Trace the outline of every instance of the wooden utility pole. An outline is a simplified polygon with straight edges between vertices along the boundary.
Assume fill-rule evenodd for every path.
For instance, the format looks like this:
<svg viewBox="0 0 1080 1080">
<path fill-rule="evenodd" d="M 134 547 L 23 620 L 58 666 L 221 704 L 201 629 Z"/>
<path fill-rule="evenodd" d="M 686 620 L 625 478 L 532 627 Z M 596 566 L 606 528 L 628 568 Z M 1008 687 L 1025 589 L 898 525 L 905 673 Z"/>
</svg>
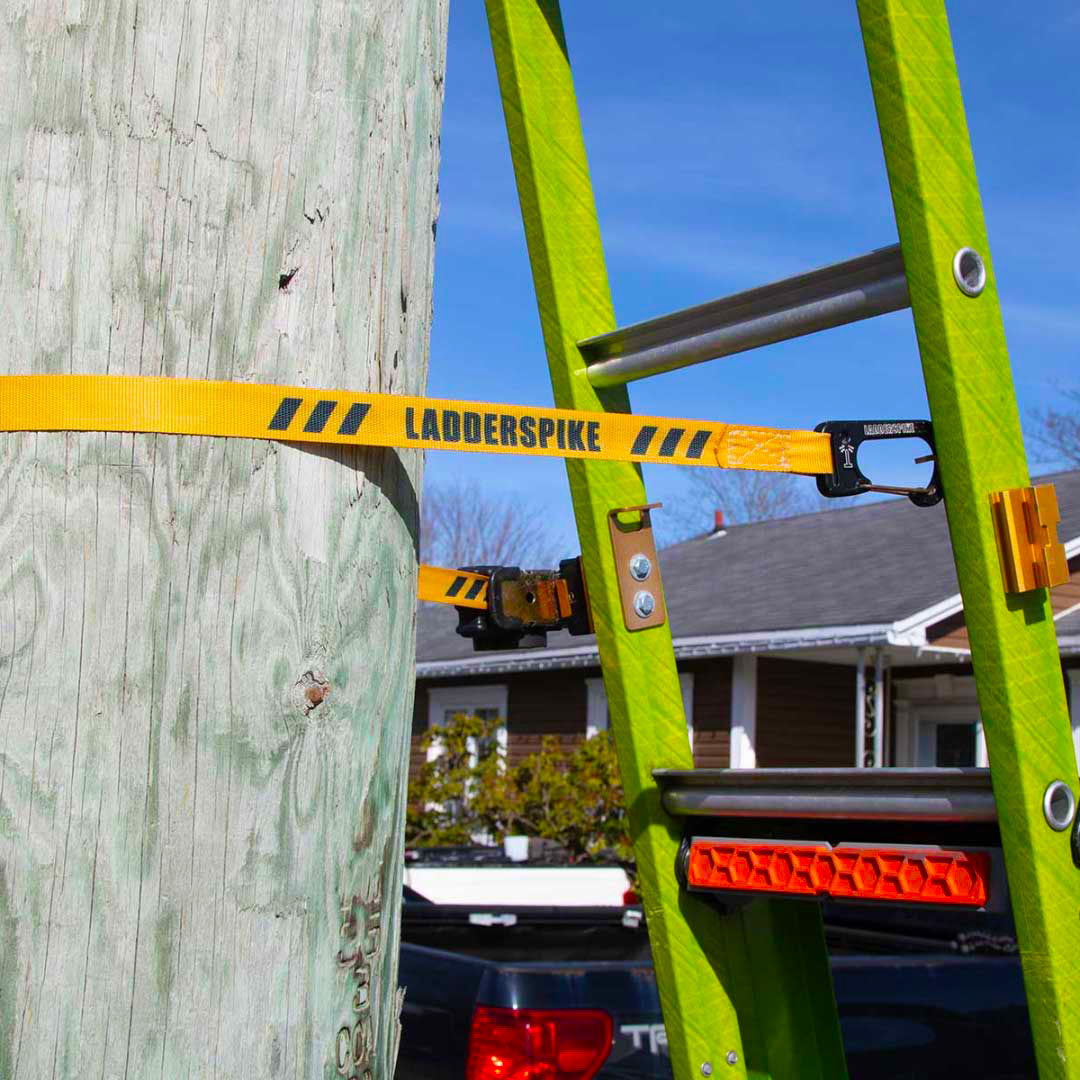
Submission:
<svg viewBox="0 0 1080 1080">
<path fill-rule="evenodd" d="M 192 437 L 36 433 L 0 436 L 0 1077 L 392 1077 L 398 1032 L 397 943 L 408 730 L 412 696 L 419 457 L 413 454 Z M 307 0 L 3 0 L 0 44 L 0 371 L 160 375 L 422 393 L 426 379 L 447 1 Z"/>
</svg>

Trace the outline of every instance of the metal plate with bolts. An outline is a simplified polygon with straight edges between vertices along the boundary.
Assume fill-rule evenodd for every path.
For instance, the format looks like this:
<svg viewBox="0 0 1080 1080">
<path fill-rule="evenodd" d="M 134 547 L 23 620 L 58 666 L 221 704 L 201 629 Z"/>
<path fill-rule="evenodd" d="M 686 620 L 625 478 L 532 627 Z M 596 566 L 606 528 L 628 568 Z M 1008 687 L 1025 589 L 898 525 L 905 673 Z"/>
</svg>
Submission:
<svg viewBox="0 0 1080 1080">
<path fill-rule="evenodd" d="M 607 513 L 620 591 L 621 605 L 627 630 L 636 631 L 662 625 L 666 620 L 666 610 L 650 516 L 651 509 L 659 507 L 660 502 L 646 505 L 612 509 Z M 638 514 L 638 520 L 629 522 L 621 521 L 619 515 Z"/>
</svg>

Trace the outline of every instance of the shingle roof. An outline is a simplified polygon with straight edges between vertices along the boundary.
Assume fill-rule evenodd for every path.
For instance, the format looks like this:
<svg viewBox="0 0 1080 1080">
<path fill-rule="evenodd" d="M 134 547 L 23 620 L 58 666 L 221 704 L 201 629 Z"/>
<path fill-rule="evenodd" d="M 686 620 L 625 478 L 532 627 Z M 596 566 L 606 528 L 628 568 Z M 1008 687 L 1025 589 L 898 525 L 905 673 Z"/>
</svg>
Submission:
<svg viewBox="0 0 1080 1080">
<path fill-rule="evenodd" d="M 729 528 L 722 534 L 693 539 L 662 550 L 660 560 L 673 637 L 677 638 L 823 627 L 894 623 L 947 599 L 958 592 L 943 504 L 927 509 L 915 507 L 906 497 Z M 452 608 L 422 605 L 418 613 L 417 661 L 453 660 L 474 655 L 471 643 L 455 634 L 456 616 Z M 1040 478 L 1055 483 L 1062 515 L 1058 536 L 1064 541 L 1080 535 L 1080 474 L 1079 470 Z M 550 635 L 549 646 L 587 645 L 595 639 Z M 1080 615 L 1070 615 L 1069 626 L 1075 619 L 1080 634 Z"/>
</svg>

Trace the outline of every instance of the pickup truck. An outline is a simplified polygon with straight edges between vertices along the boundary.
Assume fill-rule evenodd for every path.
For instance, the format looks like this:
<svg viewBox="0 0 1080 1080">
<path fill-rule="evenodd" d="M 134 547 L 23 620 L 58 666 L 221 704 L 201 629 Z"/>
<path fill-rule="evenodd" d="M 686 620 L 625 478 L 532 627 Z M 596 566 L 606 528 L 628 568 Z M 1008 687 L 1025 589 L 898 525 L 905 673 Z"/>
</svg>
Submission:
<svg viewBox="0 0 1080 1080">
<path fill-rule="evenodd" d="M 406 990 L 396 1080 L 509 1080 L 524 1076 L 558 1080 L 671 1080 L 664 1029 L 641 908 L 494 907 L 432 904 L 407 889 L 403 911 L 400 982 Z M 1037 1076 L 1020 972 L 1008 916 L 937 915 L 907 909 L 827 908 L 826 921 L 837 997 L 851 1080 L 892 1080 L 975 1077 L 985 1080 L 1017 1080 Z"/>
</svg>

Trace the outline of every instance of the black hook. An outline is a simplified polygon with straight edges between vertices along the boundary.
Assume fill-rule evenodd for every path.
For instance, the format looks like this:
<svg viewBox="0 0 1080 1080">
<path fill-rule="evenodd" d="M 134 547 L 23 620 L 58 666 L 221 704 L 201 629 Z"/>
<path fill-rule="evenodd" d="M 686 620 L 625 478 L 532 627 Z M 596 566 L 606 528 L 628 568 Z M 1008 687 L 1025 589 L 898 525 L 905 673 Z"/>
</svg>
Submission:
<svg viewBox="0 0 1080 1080">
<path fill-rule="evenodd" d="M 907 496 L 916 506 L 927 507 L 937 504 L 943 497 L 932 424 L 925 420 L 843 420 L 822 422 L 814 431 L 830 434 L 834 466 L 832 475 L 817 475 L 819 493 L 828 498 L 848 497 L 868 492 L 878 492 Z M 920 438 L 930 447 L 930 454 L 917 458 L 916 462 L 934 461 L 934 468 L 929 483 L 924 487 L 914 488 L 874 484 L 858 467 L 858 450 L 862 442 L 902 438 Z"/>
</svg>

